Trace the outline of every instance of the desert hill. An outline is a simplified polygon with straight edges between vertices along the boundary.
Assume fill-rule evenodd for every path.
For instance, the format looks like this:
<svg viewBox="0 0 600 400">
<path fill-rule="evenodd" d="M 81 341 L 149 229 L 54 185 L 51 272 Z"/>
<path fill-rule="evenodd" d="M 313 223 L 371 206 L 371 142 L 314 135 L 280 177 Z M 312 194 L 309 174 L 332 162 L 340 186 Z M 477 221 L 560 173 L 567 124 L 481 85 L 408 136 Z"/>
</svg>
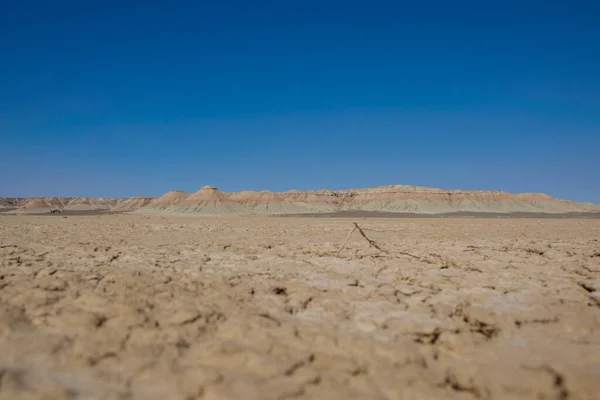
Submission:
<svg viewBox="0 0 600 400">
<path fill-rule="evenodd" d="M 154 212 L 168 212 L 170 208 L 174 206 L 181 205 L 190 195 L 189 193 L 181 191 L 173 190 L 166 193 L 160 197 L 152 200 L 148 204 L 148 205 L 142 208 L 143 211 L 151 213 Z"/>
<path fill-rule="evenodd" d="M 15 208 L 19 206 L 17 203 L 18 199 L 13 198 L 1 197 L 0 198 L 0 209 L 5 209 Z"/>
<path fill-rule="evenodd" d="M 544 194 L 527 193 L 523 194 L 512 194 L 500 191 L 479 191 L 449 190 L 403 185 L 395 185 L 375 188 L 340 190 L 301 191 L 293 190 L 281 193 L 265 191 L 256 192 L 248 191 L 233 193 L 222 192 L 214 187 L 206 187 L 180 201 L 176 199 L 168 202 L 168 206 L 161 209 L 151 205 L 141 208 L 138 212 L 164 212 L 176 214 L 205 214 L 209 215 L 228 214 L 276 214 L 328 213 L 340 211 L 371 211 L 426 214 L 436 214 L 458 212 L 510 213 L 515 212 L 541 213 L 600 212 L 600 205 L 555 199 Z M 168 195 L 171 200 L 174 196 L 171 191 L 160 199 Z"/>
<path fill-rule="evenodd" d="M 111 211 L 120 212 L 128 212 L 137 210 L 143 207 L 148 205 L 154 199 L 150 197 L 135 196 L 128 199 L 122 200 L 117 201 L 116 205 L 111 208 Z"/>
<path fill-rule="evenodd" d="M 252 212 L 262 214 L 287 214 L 306 213 L 308 208 L 293 203 L 283 198 L 280 194 L 267 191 L 256 192 L 252 191 L 245 191 L 237 193 L 233 193 L 229 196 L 229 200 L 243 206 Z"/>
<path fill-rule="evenodd" d="M 300 191 L 296 190 L 281 192 L 259 191 L 223 192 L 214 187 L 206 186 L 192 194 L 175 190 L 170 191 L 158 198 L 136 196 L 128 199 L 100 198 L 83 197 L 79 198 L 64 198 L 56 197 L 27 199 L 21 198 L 0 198 L 0 209 L 16 209 L 20 213 L 46 213 L 53 209 L 151 213 L 211 215 L 240 214 L 270 214 L 274 215 L 314 213 L 334 213 L 340 211 L 373 211 L 399 213 L 438 214 L 458 212 L 483 213 L 543 213 L 600 212 L 600 205 L 591 203 L 580 203 L 567 200 L 556 199 L 544 194 L 534 193 L 513 194 L 501 191 L 461 190 L 450 190 L 404 185 L 392 185 L 374 188 L 339 190 Z"/>
<path fill-rule="evenodd" d="M 21 213 L 49 213 L 54 207 L 50 204 L 43 198 L 34 198 L 25 202 L 17 211 Z"/>
<path fill-rule="evenodd" d="M 241 204 L 230 199 L 230 194 L 224 193 L 213 187 L 205 186 L 195 193 L 188 197 L 182 202 L 173 206 L 173 211 L 181 213 L 194 213 L 211 215 L 234 214 L 241 214 L 250 213 L 249 209 Z"/>
<path fill-rule="evenodd" d="M 37 214 L 44 213 L 49 213 L 53 210 L 88 211 L 107 211 L 111 210 L 118 204 L 127 199 L 105 198 L 81 197 L 77 198 L 57 197 L 47 197 L 45 198 L 0 198 L 0 209 L 14 209 L 18 213 L 33 213 Z"/>
<path fill-rule="evenodd" d="M 114 207 L 117 203 L 117 199 L 98 198 L 86 197 L 78 197 L 80 198 L 69 199 L 63 209 L 70 210 L 109 210 Z"/>
<path fill-rule="evenodd" d="M 168 192 L 162 196 L 158 198 L 153 200 L 149 205 L 151 207 L 169 206 L 177 204 L 180 204 L 190 196 L 190 194 L 186 192 L 174 190 Z"/>
</svg>

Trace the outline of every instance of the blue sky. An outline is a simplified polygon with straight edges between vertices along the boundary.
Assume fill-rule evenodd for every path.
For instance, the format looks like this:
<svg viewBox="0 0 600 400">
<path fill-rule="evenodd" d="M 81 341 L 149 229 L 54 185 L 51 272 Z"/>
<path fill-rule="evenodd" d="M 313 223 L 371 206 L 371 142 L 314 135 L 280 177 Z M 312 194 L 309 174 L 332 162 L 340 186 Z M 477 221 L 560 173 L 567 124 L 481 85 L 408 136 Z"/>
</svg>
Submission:
<svg viewBox="0 0 600 400">
<path fill-rule="evenodd" d="M 298 0 L 276 1 L 21 1 L 0 2 L 0 196 L 106 196 L 159 195 L 171 189 L 194 191 L 207 184 L 226 190 L 337 189 L 395 184 L 409 184 L 455 189 L 494 189 L 515 192 L 544 192 L 557 197 L 600 203 L 600 2 L 594 1 L 328 1 Z"/>
</svg>

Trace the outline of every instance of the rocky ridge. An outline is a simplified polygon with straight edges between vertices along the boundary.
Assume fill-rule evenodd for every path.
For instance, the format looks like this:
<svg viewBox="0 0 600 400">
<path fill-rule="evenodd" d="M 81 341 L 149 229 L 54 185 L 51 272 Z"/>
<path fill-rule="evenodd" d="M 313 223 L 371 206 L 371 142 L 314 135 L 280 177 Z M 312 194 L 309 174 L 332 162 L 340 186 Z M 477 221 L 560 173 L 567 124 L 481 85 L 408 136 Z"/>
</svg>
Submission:
<svg viewBox="0 0 600 400">
<path fill-rule="evenodd" d="M 343 211 L 369 211 L 430 214 L 465 212 L 509 213 L 514 212 L 551 213 L 586 212 L 600 211 L 600 205 L 589 203 L 579 203 L 567 200 L 556 199 L 544 194 L 533 193 L 515 194 L 499 191 L 479 191 L 447 190 L 405 185 L 394 185 L 364 189 L 304 191 L 293 190 L 285 192 L 249 191 L 227 193 L 208 186 L 179 202 L 170 202 L 168 206 L 159 210 L 155 207 L 142 207 L 138 212 L 166 212 L 174 214 L 275 214 L 325 213 Z"/>
<path fill-rule="evenodd" d="M 19 213 L 45 213 L 54 209 L 67 210 L 89 210 L 121 212 L 215 215 L 240 214 L 268 214 L 273 215 L 315 213 L 328 213 L 342 211 L 369 211 L 426 214 L 436 214 L 460 212 L 510 213 L 514 212 L 545 213 L 600 212 L 600 205 L 591 203 L 581 203 L 553 198 L 545 194 L 537 193 L 513 194 L 501 191 L 465 190 L 450 190 L 404 185 L 393 185 L 363 189 L 304 191 L 292 190 L 284 192 L 259 191 L 223 192 L 216 188 L 207 186 L 192 194 L 176 190 L 170 191 L 158 198 L 136 196 L 128 199 L 100 198 L 61 198 L 57 197 L 28 199 L 16 198 L 0 198 L 0 209 L 14 209 Z"/>
</svg>

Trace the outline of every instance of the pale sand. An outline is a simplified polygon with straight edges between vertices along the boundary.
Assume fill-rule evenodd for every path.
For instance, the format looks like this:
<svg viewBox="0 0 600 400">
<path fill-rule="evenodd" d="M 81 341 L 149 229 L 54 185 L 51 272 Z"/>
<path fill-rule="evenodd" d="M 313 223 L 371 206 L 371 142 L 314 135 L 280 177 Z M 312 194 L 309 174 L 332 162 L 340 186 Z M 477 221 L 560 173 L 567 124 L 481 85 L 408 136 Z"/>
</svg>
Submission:
<svg viewBox="0 0 600 400">
<path fill-rule="evenodd" d="M 0 215 L 0 399 L 43 399 L 447 399 L 598 399 L 600 376 L 600 220 L 564 219 L 355 219 L 362 227 L 388 231 L 364 231 L 390 254 L 377 251 L 355 232 L 338 259 L 334 255 L 352 227 L 352 220 L 327 218 L 177 217 L 134 215 L 69 216 L 64 218 Z M 408 251 L 421 260 L 400 254 Z"/>
</svg>

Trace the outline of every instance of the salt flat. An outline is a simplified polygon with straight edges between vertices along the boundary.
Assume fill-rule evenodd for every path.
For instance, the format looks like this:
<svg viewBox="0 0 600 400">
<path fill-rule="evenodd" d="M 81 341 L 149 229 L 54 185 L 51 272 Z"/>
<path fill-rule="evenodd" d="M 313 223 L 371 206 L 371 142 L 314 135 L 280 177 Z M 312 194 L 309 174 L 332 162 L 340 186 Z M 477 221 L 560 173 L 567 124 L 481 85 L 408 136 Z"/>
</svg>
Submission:
<svg viewBox="0 0 600 400">
<path fill-rule="evenodd" d="M 600 219 L 408 219 L 229 217 L 177 217 L 152 215 L 23 216 L 0 215 L 0 398 L 130 399 L 326 399 L 598 399 L 600 383 Z M 383 252 L 373 247 L 356 231 L 336 257 L 355 221 Z"/>
</svg>

